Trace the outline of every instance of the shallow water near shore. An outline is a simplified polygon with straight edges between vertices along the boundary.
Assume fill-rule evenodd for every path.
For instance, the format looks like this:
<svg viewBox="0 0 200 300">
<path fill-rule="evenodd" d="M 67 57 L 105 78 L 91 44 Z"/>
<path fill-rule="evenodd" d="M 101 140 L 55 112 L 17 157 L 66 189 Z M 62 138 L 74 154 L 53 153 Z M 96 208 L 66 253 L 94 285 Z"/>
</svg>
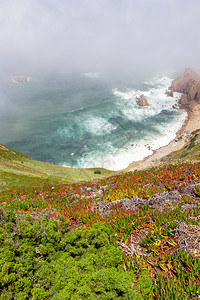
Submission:
<svg viewBox="0 0 200 300">
<path fill-rule="evenodd" d="M 113 170 L 119 170 L 125 168 L 133 161 L 138 161 L 151 154 L 154 150 L 167 144 L 175 137 L 177 132 L 185 121 L 187 114 L 176 106 L 176 110 L 172 106 L 178 103 L 179 95 L 175 94 L 173 98 L 164 94 L 174 77 L 173 73 L 144 79 L 139 82 L 133 77 L 126 81 L 112 79 L 101 73 L 85 73 L 80 75 L 50 77 L 46 78 L 32 77 L 30 81 L 25 83 L 15 83 L 10 80 L 4 88 L 3 93 L 9 107 L 0 118 L 0 140 L 2 144 L 31 156 L 31 158 L 63 166 L 80 168 L 91 167 L 103 167 Z M 149 107 L 138 107 L 135 97 L 143 93 L 147 96 Z"/>
</svg>

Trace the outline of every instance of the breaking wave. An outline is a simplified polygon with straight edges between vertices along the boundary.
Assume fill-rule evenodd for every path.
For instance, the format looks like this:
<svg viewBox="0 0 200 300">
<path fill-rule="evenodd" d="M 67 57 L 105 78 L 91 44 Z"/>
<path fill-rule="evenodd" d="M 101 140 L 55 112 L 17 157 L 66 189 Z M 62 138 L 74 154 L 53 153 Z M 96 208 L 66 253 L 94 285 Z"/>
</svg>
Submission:
<svg viewBox="0 0 200 300">
<path fill-rule="evenodd" d="M 10 147 L 29 155 L 33 158 L 68 167 L 103 167 L 114 170 L 119 170 L 125 168 L 133 161 L 138 161 L 151 154 L 154 150 L 166 145 L 173 139 L 188 115 L 179 109 L 178 102 L 180 94 L 174 92 L 174 97 L 167 97 L 165 91 L 170 85 L 173 78 L 165 74 L 144 80 L 140 85 L 132 84 L 126 87 L 126 83 L 118 84 L 114 80 L 106 81 L 103 74 L 93 72 L 81 74 L 78 79 L 59 80 L 50 84 L 48 80 L 42 82 L 42 87 L 39 86 L 39 80 L 32 81 L 27 85 L 20 85 L 20 89 L 13 85 L 9 88 L 13 94 L 13 100 L 17 97 L 23 108 L 29 107 L 30 112 L 35 112 L 34 116 L 27 120 L 25 112 L 13 121 L 13 126 L 11 131 L 11 124 L 4 121 L 3 128 L 0 138 L 3 143 Z M 147 95 L 149 107 L 139 107 L 135 99 L 142 94 Z M 102 80 L 90 80 L 86 78 L 98 78 Z M 30 99 L 27 104 L 27 93 Z"/>
</svg>

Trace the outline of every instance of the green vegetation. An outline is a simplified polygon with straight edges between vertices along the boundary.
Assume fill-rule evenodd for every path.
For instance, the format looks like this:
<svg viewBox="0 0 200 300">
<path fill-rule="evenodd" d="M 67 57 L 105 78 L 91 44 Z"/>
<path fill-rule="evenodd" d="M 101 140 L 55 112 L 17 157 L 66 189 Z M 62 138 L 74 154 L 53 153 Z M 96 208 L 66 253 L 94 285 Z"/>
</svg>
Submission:
<svg viewBox="0 0 200 300">
<path fill-rule="evenodd" d="M 94 224 L 91 229 L 82 230 L 78 228 L 74 232 L 70 232 L 68 227 L 69 223 L 64 219 L 59 223 L 56 221 L 44 219 L 33 220 L 30 215 L 25 218 L 18 218 L 10 211 L 5 212 L 1 212 L 1 241 L 2 245 L 0 257 L 0 268 L 1 294 L 0 299 L 81 299 L 85 298 L 90 299 L 115 299 L 119 298 L 132 299 L 132 290 L 131 286 L 134 275 L 133 270 L 126 272 L 121 265 L 123 262 L 123 255 L 115 242 L 113 232 L 103 224 Z"/>
<path fill-rule="evenodd" d="M 1 176 L 0 181 L 0 300 L 19 299 L 45 300 L 50 299 L 174 299 L 197 299 L 200 295 L 200 172 L 198 148 L 199 132 L 194 132 L 187 148 L 173 154 L 177 158 L 178 164 L 170 164 L 169 156 L 165 166 L 127 173 L 117 174 L 101 169 L 88 169 L 85 174 L 79 175 L 80 170 L 66 169 L 48 164 L 33 161 L 24 155 L 1 146 L 0 155 Z M 80 180 L 92 178 L 96 180 L 76 182 L 76 175 Z M 186 163 L 182 155 L 187 150 Z M 99 170 L 101 174 L 95 173 Z"/>
<path fill-rule="evenodd" d="M 166 157 L 163 162 L 162 165 L 165 166 L 168 164 L 176 163 L 191 162 L 198 162 L 200 159 L 200 129 L 199 129 L 192 132 L 189 138 L 188 144 L 182 149 L 178 151 L 174 152 Z"/>
<path fill-rule="evenodd" d="M 190 142 L 188 146 L 187 147 L 188 150 L 193 148 L 194 146 L 195 148 L 197 137 L 198 139 L 200 130 L 199 129 L 197 130 L 192 132 L 192 137 L 190 138 Z"/>
<path fill-rule="evenodd" d="M 101 171 L 100 170 L 96 170 L 95 169 L 94 174 L 101 174 Z"/>
<path fill-rule="evenodd" d="M 66 182 L 70 183 L 84 180 L 88 180 L 97 179 L 109 176 L 116 173 L 102 168 L 98 169 L 99 173 L 94 173 L 96 169 L 95 168 L 81 169 L 65 168 L 60 166 L 56 166 L 48 163 L 36 161 L 25 155 L 0 145 L 0 175 L 1 173 L 0 182 L 0 191 L 18 187 L 23 187 L 28 185 L 43 186 L 49 182 L 53 185 L 57 184 L 61 182 Z"/>
</svg>

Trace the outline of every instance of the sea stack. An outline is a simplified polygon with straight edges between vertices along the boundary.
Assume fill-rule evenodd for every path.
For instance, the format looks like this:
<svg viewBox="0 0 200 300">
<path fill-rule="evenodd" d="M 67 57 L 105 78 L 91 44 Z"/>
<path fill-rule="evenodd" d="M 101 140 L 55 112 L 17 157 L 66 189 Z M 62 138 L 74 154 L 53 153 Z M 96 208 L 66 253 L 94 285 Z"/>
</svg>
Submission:
<svg viewBox="0 0 200 300">
<path fill-rule="evenodd" d="M 196 104 L 200 104 L 200 75 L 197 73 L 191 68 L 186 68 L 183 73 L 174 80 L 173 80 L 172 84 L 169 88 L 169 92 L 178 92 L 183 94 L 180 99 L 180 103 L 182 107 L 191 108 Z"/>
<path fill-rule="evenodd" d="M 137 101 L 136 101 L 139 106 L 149 106 L 147 99 L 147 98 L 143 93 L 140 97 L 136 97 Z"/>
<path fill-rule="evenodd" d="M 22 83 L 29 82 L 30 81 L 30 77 L 26 76 L 15 76 L 14 78 L 13 76 L 13 80 L 12 78 L 13 82 L 18 83 Z"/>
</svg>

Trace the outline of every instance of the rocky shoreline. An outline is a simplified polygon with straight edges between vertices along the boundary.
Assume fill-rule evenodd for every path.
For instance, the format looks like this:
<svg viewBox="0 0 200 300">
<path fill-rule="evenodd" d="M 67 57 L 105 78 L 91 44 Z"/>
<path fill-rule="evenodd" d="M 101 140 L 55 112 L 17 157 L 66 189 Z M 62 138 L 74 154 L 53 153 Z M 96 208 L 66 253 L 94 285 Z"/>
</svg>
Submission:
<svg viewBox="0 0 200 300">
<path fill-rule="evenodd" d="M 180 130 L 176 133 L 176 138 L 167 145 L 158 149 L 153 151 L 153 154 L 139 161 L 134 161 L 126 168 L 121 171 L 127 172 L 137 170 L 146 169 L 155 166 L 159 164 L 163 161 L 166 156 L 175 151 L 177 151 L 183 148 L 189 140 L 192 132 L 200 128 L 200 75 L 190 68 L 187 68 L 183 73 L 174 80 L 166 93 L 169 97 L 173 97 L 174 92 L 183 93 L 179 101 L 180 108 L 186 111 L 188 115 L 187 119 Z"/>
<path fill-rule="evenodd" d="M 200 104 L 200 75 L 197 73 L 191 68 L 186 68 L 184 72 L 174 80 L 173 80 L 172 84 L 169 88 L 169 96 L 173 96 L 174 91 L 175 92 L 182 93 L 182 95 L 180 99 L 180 103 L 181 107 L 189 111 L 191 111 L 195 105 Z"/>
</svg>

